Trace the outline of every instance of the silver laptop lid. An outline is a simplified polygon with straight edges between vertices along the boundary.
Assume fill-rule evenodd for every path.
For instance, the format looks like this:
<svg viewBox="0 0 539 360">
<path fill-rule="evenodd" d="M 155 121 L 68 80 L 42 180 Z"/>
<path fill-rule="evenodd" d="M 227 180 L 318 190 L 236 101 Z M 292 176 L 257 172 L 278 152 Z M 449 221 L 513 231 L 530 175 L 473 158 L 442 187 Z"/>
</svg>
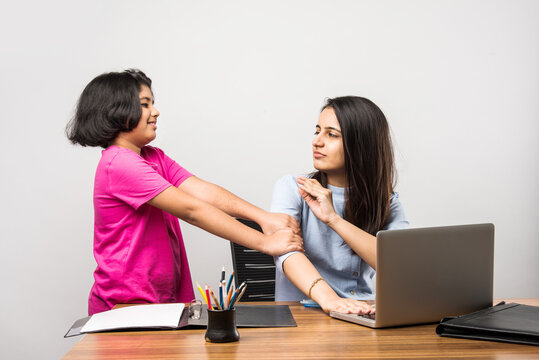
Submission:
<svg viewBox="0 0 539 360">
<path fill-rule="evenodd" d="M 377 233 L 376 313 L 376 327 L 404 325 L 439 321 L 442 317 L 469 313 L 492 305 L 493 285 L 494 225 L 489 224 L 466 225 L 382 231 Z"/>
</svg>

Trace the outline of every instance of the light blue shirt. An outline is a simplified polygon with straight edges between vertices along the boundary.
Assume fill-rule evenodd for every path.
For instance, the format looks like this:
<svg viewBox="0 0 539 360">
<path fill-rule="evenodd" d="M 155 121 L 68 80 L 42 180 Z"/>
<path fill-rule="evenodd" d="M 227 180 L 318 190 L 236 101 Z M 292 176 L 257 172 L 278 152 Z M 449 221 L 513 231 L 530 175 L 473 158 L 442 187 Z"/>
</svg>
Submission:
<svg viewBox="0 0 539 360">
<path fill-rule="evenodd" d="M 292 216 L 300 223 L 304 242 L 305 254 L 313 264 L 325 280 L 335 291 L 341 297 L 362 300 L 375 298 L 374 282 L 375 270 L 371 267 L 347 245 L 340 236 L 316 217 L 303 198 L 299 195 L 296 177 L 291 175 L 287 175 L 277 181 L 274 189 L 271 207 L 272 212 L 286 213 Z M 308 298 L 290 282 L 283 273 L 283 263 L 294 251 L 275 258 L 276 268 L 276 301 L 297 301 Z M 390 213 L 388 223 L 384 230 L 408 228 L 409 224 L 398 197 L 398 193 L 393 193 L 390 198 Z M 342 217 L 345 200 L 345 188 L 328 185 L 328 189 L 332 190 L 332 198 L 335 211 Z"/>
</svg>

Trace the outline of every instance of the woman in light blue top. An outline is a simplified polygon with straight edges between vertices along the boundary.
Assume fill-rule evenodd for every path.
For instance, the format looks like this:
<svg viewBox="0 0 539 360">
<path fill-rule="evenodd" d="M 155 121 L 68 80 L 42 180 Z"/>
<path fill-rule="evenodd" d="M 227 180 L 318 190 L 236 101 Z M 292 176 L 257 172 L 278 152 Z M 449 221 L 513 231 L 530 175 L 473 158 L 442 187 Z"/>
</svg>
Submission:
<svg viewBox="0 0 539 360">
<path fill-rule="evenodd" d="M 375 295 L 374 280 L 376 265 L 376 232 L 380 230 L 405 228 L 409 225 L 398 197 L 394 190 L 395 172 L 392 147 L 388 123 L 382 111 L 371 101 L 360 97 L 349 96 L 328 99 L 320 115 L 312 144 L 313 152 L 313 165 L 317 171 L 307 177 L 287 175 L 278 181 L 274 190 L 271 211 L 290 214 L 300 222 L 303 235 L 305 253 L 293 252 L 275 258 L 277 267 L 276 278 L 276 301 L 294 301 L 309 297 L 318 303 L 325 312 L 334 311 L 349 313 L 373 313 L 374 309 L 361 300 L 373 299 Z"/>
</svg>

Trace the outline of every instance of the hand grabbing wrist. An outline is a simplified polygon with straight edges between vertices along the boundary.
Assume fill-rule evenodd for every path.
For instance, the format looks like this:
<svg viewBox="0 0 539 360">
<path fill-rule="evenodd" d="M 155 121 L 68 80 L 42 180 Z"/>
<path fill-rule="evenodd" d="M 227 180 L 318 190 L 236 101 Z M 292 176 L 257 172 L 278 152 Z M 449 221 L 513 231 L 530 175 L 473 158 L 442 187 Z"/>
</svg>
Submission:
<svg viewBox="0 0 539 360">
<path fill-rule="evenodd" d="M 266 235 L 270 235 L 280 230 L 284 229 L 288 229 L 292 230 L 296 234 L 300 234 L 300 228 L 299 224 L 297 220 L 291 216 L 283 213 L 274 213 L 266 212 L 266 215 L 260 220 L 259 224 Z"/>
</svg>

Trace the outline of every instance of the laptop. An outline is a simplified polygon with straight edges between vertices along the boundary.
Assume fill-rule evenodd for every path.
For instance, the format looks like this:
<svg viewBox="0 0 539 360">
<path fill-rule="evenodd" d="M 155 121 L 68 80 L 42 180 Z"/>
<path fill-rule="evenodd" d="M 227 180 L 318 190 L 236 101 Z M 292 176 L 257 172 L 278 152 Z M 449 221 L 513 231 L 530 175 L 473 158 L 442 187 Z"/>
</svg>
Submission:
<svg viewBox="0 0 539 360">
<path fill-rule="evenodd" d="M 373 316 L 330 312 L 331 317 L 375 328 L 438 322 L 444 317 L 462 315 L 492 306 L 493 290 L 494 224 L 480 224 L 378 231 L 377 235 L 376 314 Z"/>
</svg>

